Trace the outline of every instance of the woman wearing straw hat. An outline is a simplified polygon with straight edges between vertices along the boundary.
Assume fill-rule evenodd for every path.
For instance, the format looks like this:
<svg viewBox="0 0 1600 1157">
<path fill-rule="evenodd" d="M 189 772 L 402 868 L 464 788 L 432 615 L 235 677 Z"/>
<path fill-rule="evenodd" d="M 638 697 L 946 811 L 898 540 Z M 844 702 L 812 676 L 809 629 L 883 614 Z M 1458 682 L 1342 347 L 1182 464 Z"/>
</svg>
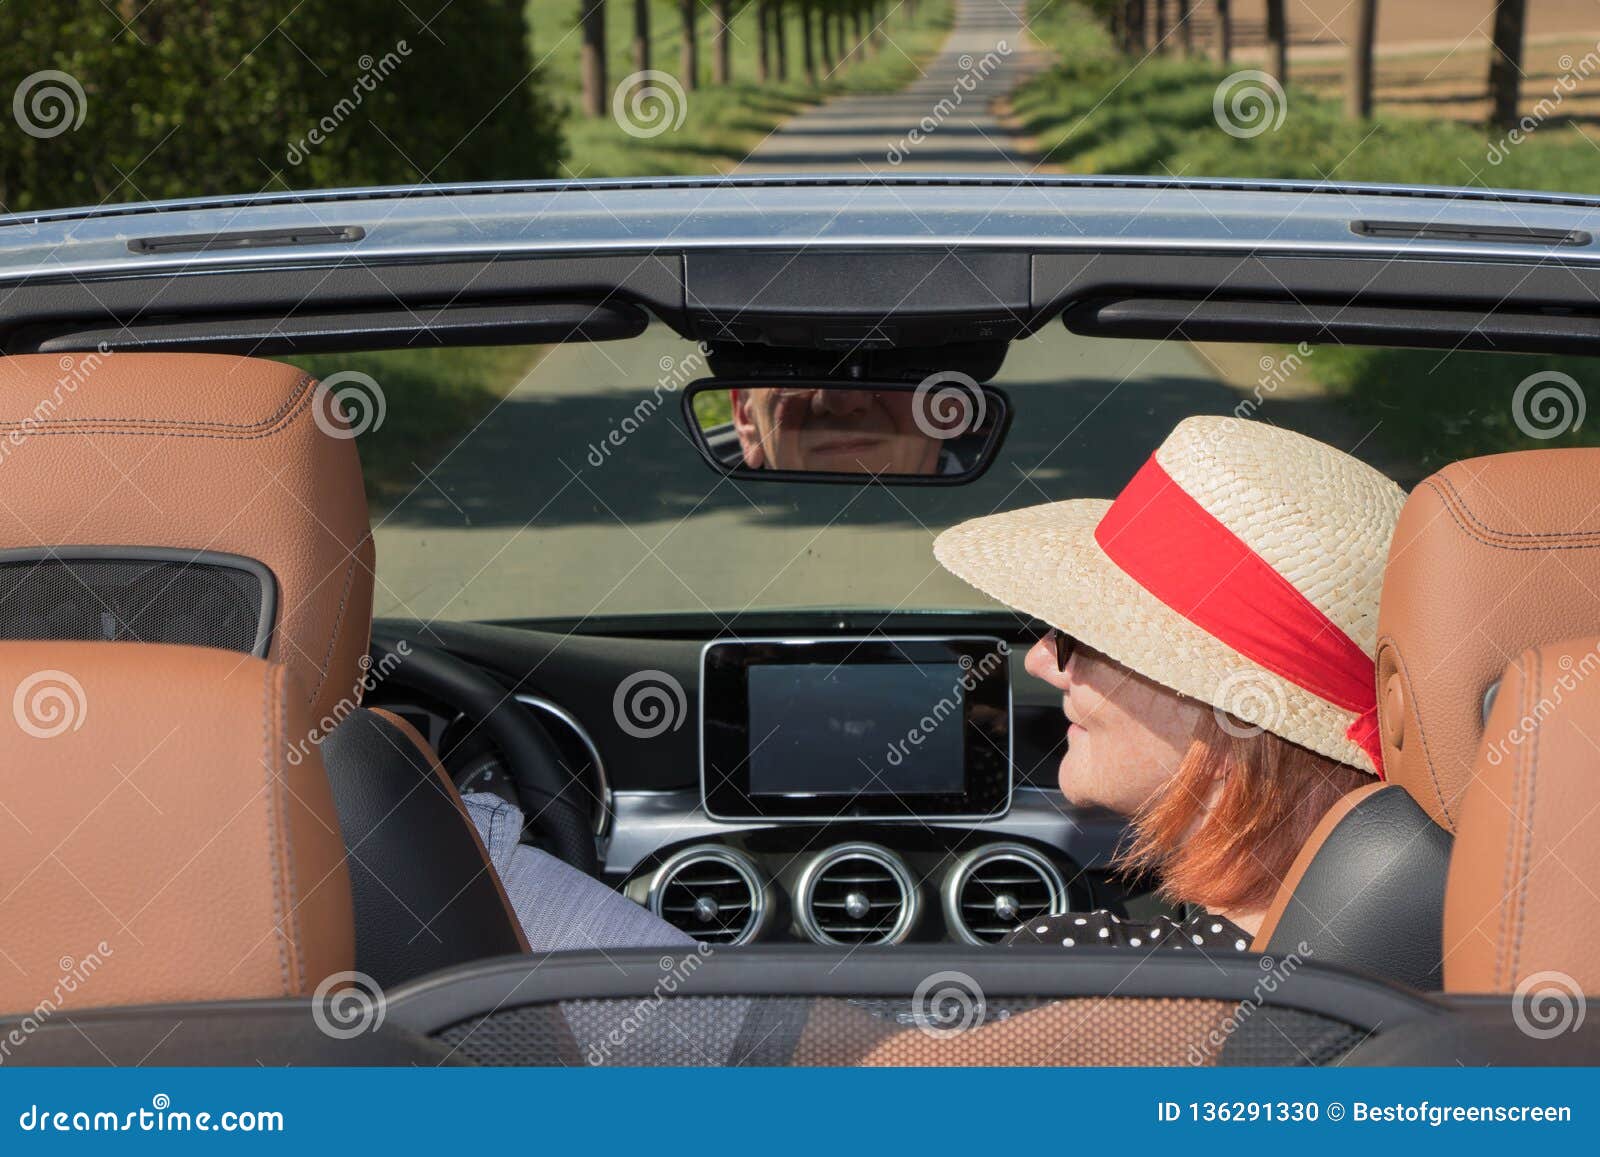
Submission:
<svg viewBox="0 0 1600 1157">
<path fill-rule="evenodd" d="M 1180 423 L 1116 499 L 1063 501 L 970 520 L 939 535 L 933 552 L 945 567 L 986 594 L 1053 627 L 1026 655 L 1027 670 L 1060 690 L 1068 728 L 1058 781 L 1069 802 L 1106 806 L 1130 818 L 1130 839 L 1118 854 L 1119 867 L 1156 874 L 1165 898 L 1192 909 L 1189 919 L 1131 923 L 1102 911 L 1034 920 L 1011 941 L 1244 951 L 1304 840 L 1335 799 L 1383 774 L 1376 725 L 1374 664 L 1380 583 L 1404 492 L 1373 468 L 1312 439 L 1255 421 L 1197 416 Z"/>
</svg>

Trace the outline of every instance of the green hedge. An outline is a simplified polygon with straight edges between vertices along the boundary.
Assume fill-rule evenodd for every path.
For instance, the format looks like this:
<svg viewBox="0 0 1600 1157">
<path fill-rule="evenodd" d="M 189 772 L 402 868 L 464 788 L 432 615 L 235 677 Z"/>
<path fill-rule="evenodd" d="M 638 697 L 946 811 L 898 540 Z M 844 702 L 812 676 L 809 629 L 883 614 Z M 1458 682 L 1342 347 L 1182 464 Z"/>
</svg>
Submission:
<svg viewBox="0 0 1600 1157">
<path fill-rule="evenodd" d="M 242 0 L 149 4 L 127 0 L 34 0 L 0 5 L 0 99 L 12 98 L 0 122 L 0 200 L 9 211 L 165 197 L 385 183 L 553 176 L 561 157 L 560 117 L 534 73 L 521 0 L 425 0 L 405 6 L 385 0 Z"/>
</svg>

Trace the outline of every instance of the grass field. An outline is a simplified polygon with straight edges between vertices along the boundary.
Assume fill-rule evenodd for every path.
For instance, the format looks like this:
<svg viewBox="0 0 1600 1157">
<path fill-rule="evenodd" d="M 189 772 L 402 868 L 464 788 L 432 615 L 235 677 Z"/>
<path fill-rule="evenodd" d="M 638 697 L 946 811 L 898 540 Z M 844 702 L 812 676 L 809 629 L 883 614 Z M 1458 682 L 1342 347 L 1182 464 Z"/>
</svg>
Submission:
<svg viewBox="0 0 1600 1157">
<path fill-rule="evenodd" d="M 1346 120 L 1339 103 L 1291 82 L 1281 128 L 1244 139 L 1220 130 L 1212 100 L 1229 70 L 1207 60 L 1151 59 L 1130 71 L 1131 60 L 1116 54 L 1102 28 L 1073 3 L 1062 0 L 1035 19 L 1034 34 L 1057 51 L 1061 64 L 1024 85 L 1013 100 L 1013 109 L 1048 161 L 1067 171 L 1190 177 L 1300 178 L 1502 187 L 1600 193 L 1600 149 L 1571 124 L 1550 121 L 1507 150 L 1498 165 L 1487 158 L 1502 139 L 1482 126 L 1390 115 L 1359 123 Z M 1549 440 L 1531 441 L 1513 420 L 1512 395 L 1526 376 L 1546 368 L 1600 381 L 1593 360 L 1539 356 L 1322 347 L 1306 363 L 1306 372 L 1370 424 L 1378 424 L 1377 437 L 1397 454 L 1429 469 L 1463 456 L 1534 446 L 1600 444 L 1600 429 L 1582 426 Z"/>
</svg>

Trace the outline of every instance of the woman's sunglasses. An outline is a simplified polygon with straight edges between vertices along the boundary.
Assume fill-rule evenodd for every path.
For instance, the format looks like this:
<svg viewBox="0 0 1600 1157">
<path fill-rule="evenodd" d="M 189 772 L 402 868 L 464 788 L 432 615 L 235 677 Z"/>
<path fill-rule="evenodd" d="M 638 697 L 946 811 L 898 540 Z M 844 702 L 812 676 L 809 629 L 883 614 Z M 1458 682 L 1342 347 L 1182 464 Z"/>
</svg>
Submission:
<svg viewBox="0 0 1600 1157">
<path fill-rule="evenodd" d="M 1064 632 L 1052 627 L 1045 636 L 1054 646 L 1056 660 L 1059 672 L 1064 674 L 1076 646 L 1076 641 Z"/>
</svg>

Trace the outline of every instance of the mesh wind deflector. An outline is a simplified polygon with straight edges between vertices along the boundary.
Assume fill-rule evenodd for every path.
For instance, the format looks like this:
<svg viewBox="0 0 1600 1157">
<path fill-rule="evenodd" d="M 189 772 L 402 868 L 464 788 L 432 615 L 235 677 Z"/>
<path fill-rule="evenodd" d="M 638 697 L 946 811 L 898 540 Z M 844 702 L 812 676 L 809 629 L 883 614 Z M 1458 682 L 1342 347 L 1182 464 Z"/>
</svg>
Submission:
<svg viewBox="0 0 1600 1157">
<path fill-rule="evenodd" d="M 0 639 L 11 641 L 122 641 L 198 645 L 264 656 L 270 637 L 274 592 L 271 574 L 252 560 L 206 552 L 105 547 L 50 551 L 0 551 Z"/>
<path fill-rule="evenodd" d="M 1020 998 L 986 1001 L 954 1026 L 918 1019 L 911 1001 L 818 997 L 654 997 L 569 1001 L 508 1007 L 443 1028 L 434 1038 L 461 1057 L 486 1065 L 695 1066 L 1313 1066 L 1335 1063 L 1368 1034 L 1340 1020 L 1299 1010 L 1221 1000 L 1152 997 Z"/>
</svg>

